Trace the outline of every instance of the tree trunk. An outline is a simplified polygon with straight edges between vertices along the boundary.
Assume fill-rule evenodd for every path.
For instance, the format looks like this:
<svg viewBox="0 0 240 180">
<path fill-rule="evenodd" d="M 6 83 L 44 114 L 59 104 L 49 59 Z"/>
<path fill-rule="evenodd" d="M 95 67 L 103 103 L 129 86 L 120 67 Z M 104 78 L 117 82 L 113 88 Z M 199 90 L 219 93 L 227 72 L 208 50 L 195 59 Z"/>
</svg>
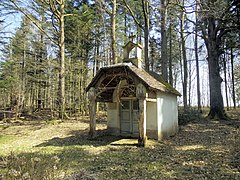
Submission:
<svg viewBox="0 0 240 180">
<path fill-rule="evenodd" d="M 226 53 L 224 53 L 224 57 L 223 61 L 224 65 L 224 74 L 225 88 L 225 93 L 227 108 L 227 110 L 229 110 L 229 106 L 228 95 L 227 80 L 227 69 L 226 64 L 227 58 L 226 57 Z"/>
<path fill-rule="evenodd" d="M 124 34 L 125 40 L 124 38 L 124 43 L 125 45 L 128 41 L 128 39 L 127 36 L 128 38 L 127 32 L 128 28 L 127 27 L 128 20 L 127 22 L 127 14 L 128 13 L 124 12 Z"/>
<path fill-rule="evenodd" d="M 235 110 L 236 108 L 236 102 L 235 91 L 235 87 L 234 72 L 234 67 L 233 58 L 234 60 L 233 52 L 233 48 L 231 48 L 231 70 L 232 84 L 232 95 L 234 107 Z"/>
<path fill-rule="evenodd" d="M 215 31 L 215 20 L 213 17 L 209 17 L 208 20 L 208 40 L 207 44 L 208 58 L 209 78 L 210 94 L 210 111 L 208 115 L 211 119 L 215 117 L 219 118 L 220 119 L 225 119 L 224 110 L 223 99 L 221 91 L 221 84 L 223 80 L 222 79 L 220 75 L 219 58 L 219 54 L 218 56 L 219 50 L 219 46 L 217 43 L 217 39 Z"/>
<path fill-rule="evenodd" d="M 40 32 L 40 58 L 39 63 L 36 64 L 38 64 L 38 68 L 40 69 L 38 76 L 38 82 L 39 80 L 38 87 L 39 91 L 38 92 L 38 98 L 37 107 L 39 111 L 42 107 L 43 102 L 42 99 L 42 86 L 41 79 L 43 75 L 42 71 L 41 67 L 42 69 L 42 65 L 44 58 L 44 36 L 43 32 Z M 41 12 L 41 26 L 43 30 L 44 28 L 44 21 L 45 17 L 44 16 L 44 12 Z"/>
<path fill-rule="evenodd" d="M 185 16 L 183 12 L 181 12 L 181 23 L 180 21 L 181 27 L 181 46 L 182 50 L 183 64 L 183 98 L 184 110 L 188 109 L 187 108 L 187 87 L 188 71 L 187 62 L 186 51 L 184 35 L 184 22 Z"/>
<path fill-rule="evenodd" d="M 60 12 L 61 16 L 60 17 L 60 38 L 59 42 L 60 54 L 60 60 L 59 77 L 59 118 L 63 119 L 65 115 L 65 48 L 64 37 L 65 39 L 64 30 L 64 0 L 63 0 L 61 5 L 60 6 Z"/>
<path fill-rule="evenodd" d="M 112 25 L 111 23 L 112 27 L 112 63 L 115 64 L 117 63 L 116 50 L 116 0 L 113 0 L 112 3 L 112 12 L 111 17 Z"/>
<path fill-rule="evenodd" d="M 19 113 L 21 113 L 24 108 L 25 110 L 25 100 L 26 92 L 25 94 L 26 88 L 26 63 L 27 63 L 26 60 L 26 56 L 27 58 L 26 53 L 27 49 L 26 48 L 26 43 L 24 40 L 23 45 L 23 56 L 22 67 L 21 82 L 22 80 L 21 85 L 21 96 L 19 96 Z M 25 31 L 24 34 L 26 33 Z"/>
<path fill-rule="evenodd" d="M 149 25 L 150 27 L 149 22 L 150 24 L 149 19 L 149 4 L 148 0 L 142 0 L 142 6 L 144 14 L 144 46 L 145 44 L 144 51 L 145 65 L 145 69 L 148 73 L 149 69 L 149 59 L 148 55 L 149 49 Z"/>
<path fill-rule="evenodd" d="M 188 107 L 191 107 L 191 94 L 192 82 L 191 84 L 192 80 L 192 73 L 191 68 L 192 70 L 192 64 L 190 60 L 189 63 L 188 70 L 189 68 L 188 75 Z"/>
<path fill-rule="evenodd" d="M 170 31 L 169 36 L 169 68 L 168 66 L 169 70 L 169 84 L 173 86 L 173 79 L 172 64 L 172 22 L 170 22 L 169 29 L 169 33 Z"/>
<path fill-rule="evenodd" d="M 167 38 L 166 21 L 166 0 L 161 0 L 161 10 L 160 8 L 161 16 L 161 65 L 162 77 L 164 80 L 164 81 L 168 82 L 168 75 L 167 66 L 168 62 L 167 49 Z"/>
<path fill-rule="evenodd" d="M 199 69 L 199 65 L 198 50 L 198 26 L 197 28 L 198 24 L 198 12 L 194 15 L 196 16 L 196 20 L 195 35 L 195 39 L 194 43 L 195 53 L 196 69 L 197 85 L 197 100 L 198 108 L 198 112 L 202 113 L 201 105 L 201 101 L 200 97 L 201 99 L 200 84 Z M 197 10 L 197 6 L 196 4 L 196 8 Z"/>
<path fill-rule="evenodd" d="M 214 54 L 214 52 L 209 52 L 208 55 L 209 55 L 208 59 L 209 73 L 209 77 L 210 95 L 210 111 L 208 115 L 210 118 L 214 118 L 216 116 L 221 119 L 222 118 L 224 117 L 224 111 L 223 100 L 221 92 L 221 85 L 222 79 L 219 74 L 219 68 L 218 59 Z M 210 50 L 213 51 L 215 50 Z"/>
</svg>

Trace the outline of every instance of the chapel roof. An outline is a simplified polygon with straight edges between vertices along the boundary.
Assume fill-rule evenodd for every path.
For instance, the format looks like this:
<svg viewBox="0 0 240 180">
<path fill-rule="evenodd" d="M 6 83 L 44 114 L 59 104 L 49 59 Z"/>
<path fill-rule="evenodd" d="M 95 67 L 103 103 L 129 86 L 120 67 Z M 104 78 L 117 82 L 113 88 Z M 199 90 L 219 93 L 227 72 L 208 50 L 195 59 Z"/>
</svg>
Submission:
<svg viewBox="0 0 240 180">
<path fill-rule="evenodd" d="M 154 72 L 147 72 L 143 69 L 137 67 L 130 62 L 131 63 L 121 63 L 105 67 L 101 68 L 96 75 L 92 80 L 88 86 L 87 85 L 86 91 L 88 91 L 91 87 L 95 87 L 102 76 L 107 76 L 107 74 L 112 74 L 114 78 L 114 73 L 116 74 L 120 72 L 124 72 L 132 76 L 142 83 L 148 88 L 162 92 L 172 94 L 179 96 L 181 96 L 181 94 L 174 88 L 169 84 L 162 79 L 161 76 Z"/>
</svg>

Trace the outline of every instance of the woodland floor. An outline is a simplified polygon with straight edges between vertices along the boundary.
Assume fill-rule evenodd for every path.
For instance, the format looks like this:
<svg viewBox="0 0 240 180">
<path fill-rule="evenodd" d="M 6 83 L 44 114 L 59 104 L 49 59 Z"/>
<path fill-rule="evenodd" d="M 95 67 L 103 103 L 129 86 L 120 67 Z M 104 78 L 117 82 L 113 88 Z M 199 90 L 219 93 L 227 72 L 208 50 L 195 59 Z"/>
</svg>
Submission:
<svg viewBox="0 0 240 180">
<path fill-rule="evenodd" d="M 234 119 L 230 121 L 223 121 L 209 120 L 200 117 L 179 128 L 179 133 L 175 136 L 160 142 L 149 140 L 146 148 L 140 148 L 136 147 L 137 139 L 129 139 L 121 137 L 108 136 L 105 131 L 106 127 L 106 121 L 104 117 L 100 116 L 97 122 L 98 136 L 93 140 L 89 140 L 87 135 L 88 131 L 88 117 L 83 117 L 77 120 L 68 120 L 64 121 L 54 120 L 49 121 L 41 120 L 23 120 L 19 121 L 7 120 L 0 121 L 0 179 L 97 179 L 173 179 L 240 179 L 240 109 L 228 113 Z"/>
</svg>

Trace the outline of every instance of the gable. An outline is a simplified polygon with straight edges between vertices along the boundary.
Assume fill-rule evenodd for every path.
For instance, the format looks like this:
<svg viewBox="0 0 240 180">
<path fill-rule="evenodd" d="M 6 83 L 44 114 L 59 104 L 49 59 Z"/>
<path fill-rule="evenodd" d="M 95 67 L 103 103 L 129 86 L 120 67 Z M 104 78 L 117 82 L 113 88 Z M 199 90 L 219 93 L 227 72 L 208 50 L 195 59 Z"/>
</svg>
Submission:
<svg viewBox="0 0 240 180">
<path fill-rule="evenodd" d="M 135 85 L 139 84 L 137 83 L 142 83 L 146 88 L 155 90 L 156 91 L 160 91 L 165 93 L 169 93 L 177 96 L 181 96 L 181 94 L 169 84 L 161 80 L 159 75 L 153 73 L 151 74 L 142 69 L 140 69 L 130 63 L 123 63 L 121 64 L 117 64 L 112 66 L 106 67 L 101 68 L 93 79 L 87 87 L 86 90 L 87 91 L 92 87 L 96 88 L 98 92 L 97 91 L 98 97 L 98 101 L 109 102 L 111 102 L 113 93 L 120 81 L 125 80 L 128 84 L 128 86 Z M 159 76 L 159 79 L 157 79 L 157 76 Z"/>
</svg>

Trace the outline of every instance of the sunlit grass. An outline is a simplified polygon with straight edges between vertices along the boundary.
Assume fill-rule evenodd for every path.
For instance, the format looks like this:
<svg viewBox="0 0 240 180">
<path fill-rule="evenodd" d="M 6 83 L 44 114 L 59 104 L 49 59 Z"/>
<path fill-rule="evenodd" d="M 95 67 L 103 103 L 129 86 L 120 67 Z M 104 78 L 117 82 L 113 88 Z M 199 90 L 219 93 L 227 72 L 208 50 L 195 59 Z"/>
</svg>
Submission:
<svg viewBox="0 0 240 180">
<path fill-rule="evenodd" d="M 0 135 L 0 144 L 3 145 L 11 142 L 15 140 L 13 139 L 16 137 L 12 136 L 4 135 Z"/>
<path fill-rule="evenodd" d="M 240 179 L 239 166 L 240 162 L 239 155 L 239 129 L 233 124 L 225 124 L 218 122 L 202 120 L 182 126 L 176 136 L 159 142 L 154 140 L 148 140 L 146 148 L 137 148 L 137 139 L 132 139 L 110 136 L 100 131 L 106 128 L 105 123 L 98 124 L 98 136 L 94 139 L 88 139 L 88 125 L 87 121 L 83 119 L 82 121 L 69 121 L 54 123 L 48 123 L 16 125 L 12 125 L 5 129 L 1 129 L 0 144 L 0 173 L 16 179 L 22 177 L 30 177 L 33 179 L 63 179 L 68 176 L 81 177 L 96 179 Z"/>
<path fill-rule="evenodd" d="M 201 145 L 187 145 L 189 146 L 184 146 L 176 147 L 176 150 L 184 150 L 182 151 L 191 150 L 203 149 L 207 148 L 205 146 Z"/>
</svg>

